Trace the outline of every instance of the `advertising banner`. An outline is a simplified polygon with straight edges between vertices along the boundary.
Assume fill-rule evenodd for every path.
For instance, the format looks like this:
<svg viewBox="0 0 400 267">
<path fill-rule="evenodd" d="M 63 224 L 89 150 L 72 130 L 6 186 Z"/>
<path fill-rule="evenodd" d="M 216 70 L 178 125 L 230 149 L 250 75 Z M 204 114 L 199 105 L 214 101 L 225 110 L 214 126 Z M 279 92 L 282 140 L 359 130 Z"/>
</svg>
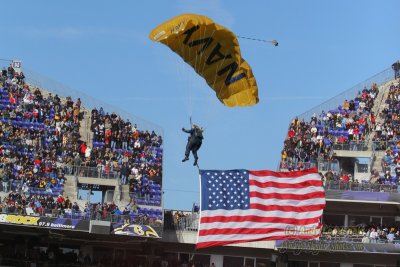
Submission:
<svg viewBox="0 0 400 267">
<path fill-rule="evenodd" d="M 147 237 L 160 238 L 162 229 L 161 226 L 156 227 L 154 226 L 136 224 L 124 223 L 121 222 L 117 223 L 112 223 L 112 234 L 121 235 L 133 236 L 142 237 Z"/>
<path fill-rule="evenodd" d="M 80 219 L 61 218 L 51 217 L 41 217 L 25 215 L 0 214 L 0 224 L 11 224 L 16 225 L 31 226 L 43 228 L 60 229 L 64 229 L 78 231 L 89 231 L 89 221 Z"/>
</svg>

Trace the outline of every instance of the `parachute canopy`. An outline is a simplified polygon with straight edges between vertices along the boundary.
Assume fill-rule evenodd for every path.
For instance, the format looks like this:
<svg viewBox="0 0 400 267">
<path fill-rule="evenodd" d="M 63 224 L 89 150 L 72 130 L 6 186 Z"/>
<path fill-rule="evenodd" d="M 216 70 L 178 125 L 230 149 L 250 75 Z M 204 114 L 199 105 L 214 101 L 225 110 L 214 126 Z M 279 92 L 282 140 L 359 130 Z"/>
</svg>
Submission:
<svg viewBox="0 0 400 267">
<path fill-rule="evenodd" d="M 150 39 L 156 42 L 161 42 L 166 45 L 173 51 L 182 57 L 183 60 L 193 67 L 196 72 L 203 77 L 211 88 L 215 91 L 218 98 L 223 104 L 230 107 L 239 106 L 249 106 L 258 103 L 258 90 L 255 78 L 250 67 L 247 63 L 241 56 L 239 45 L 235 34 L 226 28 L 213 22 L 212 20 L 204 16 L 193 14 L 183 14 L 163 23 L 153 30 L 149 35 Z"/>
</svg>

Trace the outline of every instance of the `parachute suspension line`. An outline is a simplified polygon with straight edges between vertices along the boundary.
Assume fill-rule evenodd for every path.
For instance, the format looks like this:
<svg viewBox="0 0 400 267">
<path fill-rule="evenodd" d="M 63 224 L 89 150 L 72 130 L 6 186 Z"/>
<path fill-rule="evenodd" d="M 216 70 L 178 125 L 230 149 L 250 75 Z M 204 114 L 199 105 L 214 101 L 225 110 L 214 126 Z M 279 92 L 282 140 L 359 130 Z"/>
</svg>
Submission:
<svg viewBox="0 0 400 267">
<path fill-rule="evenodd" d="M 11 62 L 14 60 L 8 59 L 0 59 L 0 61 L 4 61 Z"/>
<path fill-rule="evenodd" d="M 216 68 L 215 72 L 215 76 L 214 81 L 212 87 L 214 88 L 216 81 L 217 81 L 218 71 L 223 65 L 225 61 L 226 57 L 224 57 L 220 64 L 218 68 Z M 223 88 L 224 84 L 224 83 L 222 83 L 221 85 Z M 219 91 L 221 91 L 220 89 Z"/>
<path fill-rule="evenodd" d="M 176 86 L 179 87 L 183 87 L 184 92 L 187 92 L 187 82 L 187 78 L 188 76 L 185 70 L 186 66 L 185 64 L 181 64 L 181 62 L 180 62 L 176 64 L 176 68 L 178 79 L 181 82 Z M 192 116 L 192 101 L 189 93 L 186 100 L 186 96 L 184 96 L 184 101 L 186 105 L 187 113 L 189 113 L 189 116 Z M 179 53 L 180 52 L 183 56 L 185 52 L 183 41 L 185 37 L 182 34 L 178 35 L 178 41 L 180 45 L 176 49 L 181 51 L 175 51 L 175 52 Z M 169 39 L 167 37 L 167 46 L 170 47 Z M 174 50 L 172 48 L 170 49 L 174 51 Z"/>
<path fill-rule="evenodd" d="M 245 39 L 255 41 L 263 42 L 267 43 L 271 43 L 274 46 L 278 46 L 278 44 L 279 44 L 277 40 L 273 39 L 274 40 L 268 40 L 262 39 L 252 38 L 248 37 L 240 36 L 237 35 L 237 38 Z"/>
<path fill-rule="evenodd" d="M 216 32 L 215 28 L 212 33 L 209 37 L 209 38 L 213 38 L 215 32 Z M 206 63 L 204 63 L 203 66 L 203 68 L 201 72 L 203 72 L 206 66 Z M 205 28 L 203 37 L 205 37 L 206 33 L 206 29 Z M 202 55 L 200 56 L 202 56 L 206 53 L 202 53 Z M 213 85 L 215 83 L 215 79 L 214 81 Z"/>
<path fill-rule="evenodd" d="M 201 65 L 200 67 L 202 56 L 203 58 L 204 53 L 202 53 L 196 52 L 196 47 L 194 50 L 193 48 L 193 53 L 195 53 L 195 57 L 194 55 L 195 61 L 193 67 L 194 71 L 197 73 L 201 73 L 200 68 L 201 70 Z M 189 99 L 191 103 L 191 108 L 193 108 L 193 97 L 196 85 L 196 80 L 197 76 L 193 75 L 191 77 L 191 85 L 192 85 L 189 90 L 190 90 L 190 97 Z M 206 32 L 206 28 L 202 33 L 202 28 L 199 29 L 200 36 L 200 40 L 203 40 L 205 36 Z M 190 48 L 189 51 L 192 51 Z M 191 112 L 191 116 L 193 115 Z"/>
<path fill-rule="evenodd" d="M 182 86 L 185 87 L 184 89 L 187 94 L 186 97 L 188 98 L 185 100 L 186 104 L 187 112 L 190 118 L 193 114 L 193 109 L 192 90 L 193 82 L 190 81 L 193 79 L 187 79 L 190 77 L 187 72 L 186 74 L 184 70 L 188 68 L 186 64 L 180 64 L 182 70 L 180 74 L 182 81 L 183 81 Z M 183 57 L 181 58 L 185 58 L 185 47 L 184 40 L 185 36 L 181 33 L 178 38 L 179 38 L 179 46 L 180 52 Z M 189 49 L 188 49 L 186 50 L 189 52 L 189 56 L 190 58 L 190 54 L 191 50 Z"/>
<path fill-rule="evenodd" d="M 209 85 L 213 88 L 215 85 L 215 83 L 217 79 L 217 72 L 218 68 L 217 68 L 215 73 L 214 80 L 212 84 L 212 87 L 210 83 Z M 213 38 L 213 37 L 216 32 L 215 28 L 212 33 L 208 38 Z M 206 66 L 206 63 L 204 63 L 202 67 L 201 73 L 202 72 L 203 72 Z M 206 34 L 206 29 L 204 29 L 204 34 L 203 32 L 202 38 L 205 38 Z M 206 53 L 201 53 L 200 60 L 205 54 Z M 224 57 L 222 64 L 221 62 L 221 67 L 225 59 Z M 197 56 L 196 59 L 197 61 Z"/>
<path fill-rule="evenodd" d="M 188 80 L 188 86 L 187 90 L 188 98 L 188 105 L 190 120 L 191 122 L 191 118 L 193 114 L 193 99 L 194 79 L 194 75 L 190 74 L 192 75 L 186 77 L 190 78 Z M 191 49 L 188 49 L 189 53 L 189 59 L 191 56 Z M 182 48 L 184 46 L 183 41 L 181 44 Z M 193 69 L 196 70 L 196 68 Z M 196 60 L 195 63 L 196 65 Z M 190 126 L 191 128 L 191 123 Z M 197 61 L 197 58 L 196 59 Z"/>
<path fill-rule="evenodd" d="M 213 38 L 215 33 L 216 33 L 216 32 L 215 28 L 210 35 L 206 36 L 207 32 L 207 30 L 205 27 L 204 30 L 202 34 L 202 37 L 203 39 L 207 37 L 208 38 L 212 39 Z M 205 68 L 206 68 L 206 61 L 204 60 L 203 66 L 200 66 L 201 70 L 200 73 L 203 73 Z M 206 57 L 206 53 L 204 52 L 203 51 L 200 55 L 200 62 L 202 62 L 202 57 Z M 207 80 L 205 80 L 206 82 L 207 84 Z"/>
</svg>

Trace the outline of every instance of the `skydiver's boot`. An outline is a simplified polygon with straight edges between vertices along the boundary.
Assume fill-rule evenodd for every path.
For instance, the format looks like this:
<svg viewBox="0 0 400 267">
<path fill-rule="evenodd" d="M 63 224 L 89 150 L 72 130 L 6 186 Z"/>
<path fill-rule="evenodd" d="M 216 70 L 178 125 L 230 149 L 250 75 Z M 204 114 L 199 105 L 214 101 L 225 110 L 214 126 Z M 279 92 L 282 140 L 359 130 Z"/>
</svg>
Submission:
<svg viewBox="0 0 400 267">
<path fill-rule="evenodd" d="M 186 157 L 181 161 L 184 162 L 188 160 L 190 159 L 187 157 Z"/>
<path fill-rule="evenodd" d="M 196 158 L 193 164 L 195 167 L 198 163 L 198 158 Z"/>
</svg>

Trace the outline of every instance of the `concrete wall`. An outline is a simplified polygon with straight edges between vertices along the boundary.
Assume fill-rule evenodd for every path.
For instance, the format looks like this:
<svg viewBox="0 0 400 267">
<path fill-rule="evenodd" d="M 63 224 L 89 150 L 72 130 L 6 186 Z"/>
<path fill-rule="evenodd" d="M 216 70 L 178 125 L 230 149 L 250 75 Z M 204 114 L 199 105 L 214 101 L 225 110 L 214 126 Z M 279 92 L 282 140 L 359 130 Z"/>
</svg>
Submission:
<svg viewBox="0 0 400 267">
<path fill-rule="evenodd" d="M 93 184 L 103 185 L 106 186 L 118 186 L 118 180 L 116 179 L 103 179 L 99 178 L 83 177 L 78 177 L 78 183 Z"/>
</svg>

